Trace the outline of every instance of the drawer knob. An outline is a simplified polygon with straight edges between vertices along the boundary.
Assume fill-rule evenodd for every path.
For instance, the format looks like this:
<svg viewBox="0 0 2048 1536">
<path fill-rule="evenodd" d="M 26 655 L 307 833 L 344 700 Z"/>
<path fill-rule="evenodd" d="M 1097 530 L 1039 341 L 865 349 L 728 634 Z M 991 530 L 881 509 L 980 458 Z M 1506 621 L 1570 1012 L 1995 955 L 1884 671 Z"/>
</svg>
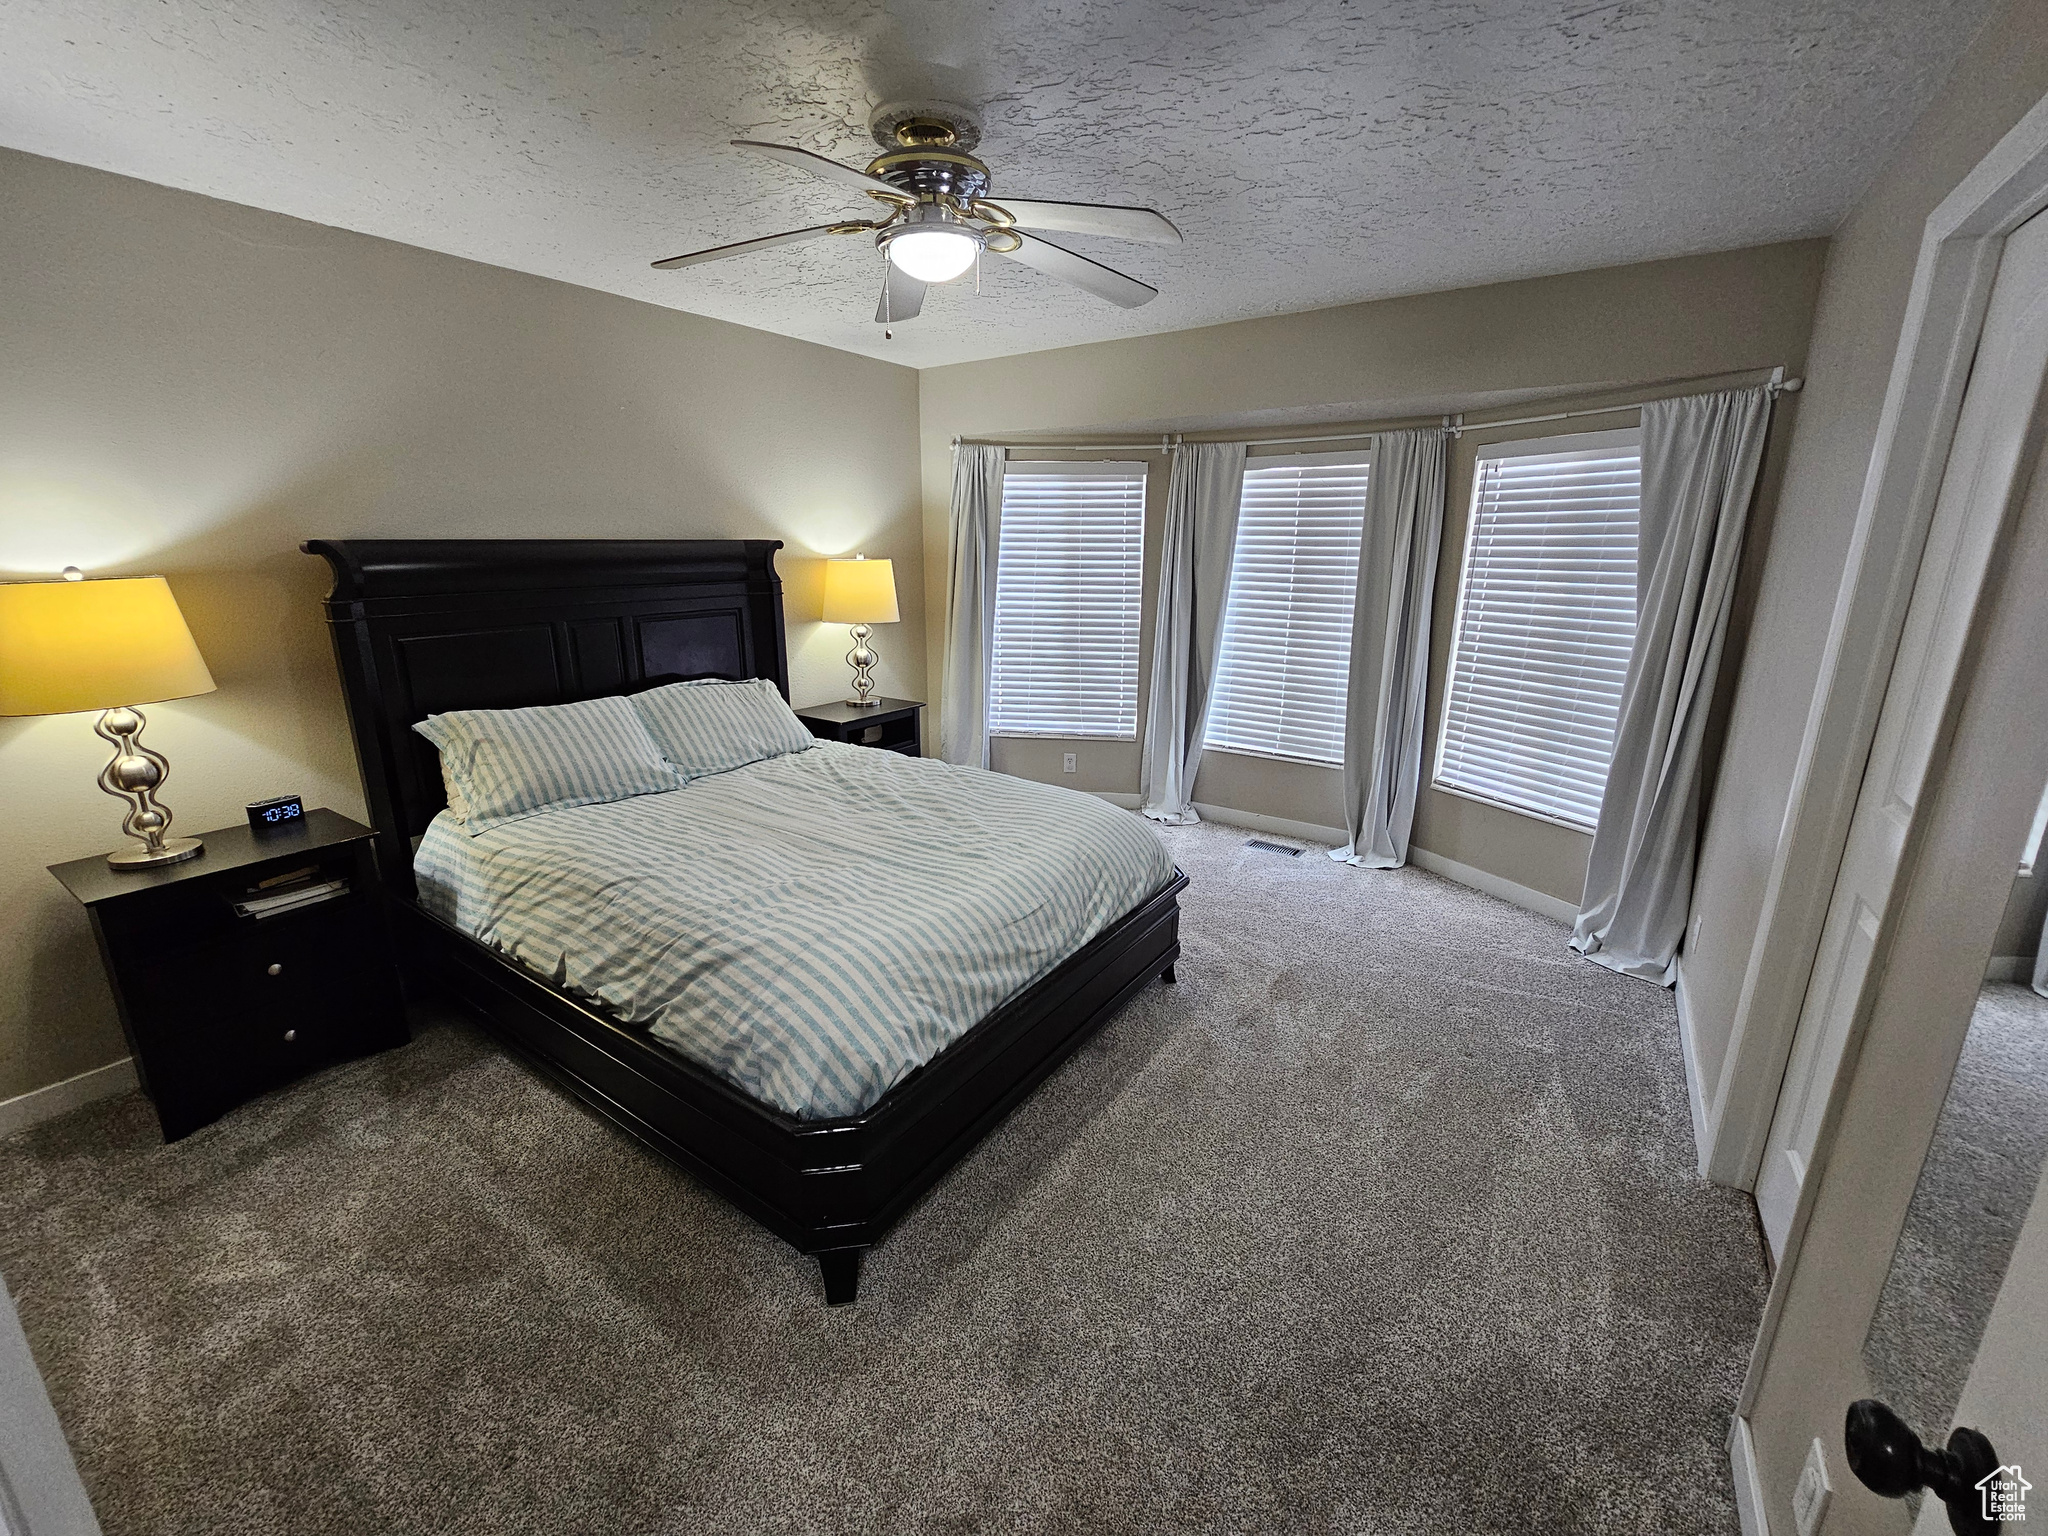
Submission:
<svg viewBox="0 0 2048 1536">
<path fill-rule="evenodd" d="M 287 1029 L 284 1033 L 283 1037 L 285 1042 L 290 1043 L 294 1042 L 296 1038 L 296 1029 Z"/>
<path fill-rule="evenodd" d="M 279 976 L 283 968 L 281 964 L 277 963 L 272 963 L 267 968 L 267 975 L 274 977 Z"/>
</svg>

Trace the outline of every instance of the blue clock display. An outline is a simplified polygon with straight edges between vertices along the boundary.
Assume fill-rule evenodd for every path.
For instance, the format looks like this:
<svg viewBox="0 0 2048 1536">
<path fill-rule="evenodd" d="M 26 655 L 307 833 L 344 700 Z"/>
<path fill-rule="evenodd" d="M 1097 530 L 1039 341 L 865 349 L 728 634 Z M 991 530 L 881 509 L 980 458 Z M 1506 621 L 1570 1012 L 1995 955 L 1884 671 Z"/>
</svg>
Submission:
<svg viewBox="0 0 2048 1536">
<path fill-rule="evenodd" d="M 288 795 L 249 804 L 246 809 L 251 829 L 259 833 L 270 832 L 294 825 L 304 817 L 305 813 L 301 798 L 297 795 Z"/>
</svg>

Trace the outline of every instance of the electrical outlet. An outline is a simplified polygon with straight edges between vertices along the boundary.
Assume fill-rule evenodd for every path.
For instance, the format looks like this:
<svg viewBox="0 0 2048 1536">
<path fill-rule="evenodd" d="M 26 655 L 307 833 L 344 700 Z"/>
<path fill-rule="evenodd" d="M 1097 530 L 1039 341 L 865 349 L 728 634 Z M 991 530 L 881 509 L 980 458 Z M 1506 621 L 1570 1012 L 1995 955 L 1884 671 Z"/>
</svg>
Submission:
<svg viewBox="0 0 2048 1536">
<path fill-rule="evenodd" d="M 1063 772 L 1071 774 L 1077 772 L 1077 753 L 1069 752 L 1063 755 Z"/>
<path fill-rule="evenodd" d="M 1832 1490 L 1828 1475 L 1825 1450 L 1822 1441 L 1816 1437 L 1813 1441 L 1793 1493 L 1792 1506 L 1797 1536 L 1816 1536 L 1826 1515 Z"/>
</svg>

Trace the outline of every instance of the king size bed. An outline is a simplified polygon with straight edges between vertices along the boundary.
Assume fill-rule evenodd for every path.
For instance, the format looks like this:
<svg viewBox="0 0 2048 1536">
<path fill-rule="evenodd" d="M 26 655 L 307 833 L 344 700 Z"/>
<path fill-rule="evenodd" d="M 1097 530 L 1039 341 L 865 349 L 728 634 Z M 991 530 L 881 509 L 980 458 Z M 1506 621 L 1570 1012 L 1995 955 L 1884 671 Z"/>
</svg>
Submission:
<svg viewBox="0 0 2048 1536">
<path fill-rule="evenodd" d="M 311 541 L 335 573 L 327 608 L 383 872 L 410 980 L 462 1002 L 532 1063 L 610 1122 L 696 1174 L 820 1265 L 828 1303 L 855 1299 L 861 1255 L 922 1194 L 1148 981 L 1174 978 L 1180 876 L 1145 824 L 1090 797 L 924 759 L 812 740 L 791 717 L 775 541 Z M 489 773 L 512 727 L 555 731 L 514 747 L 551 772 L 565 754 L 596 762 L 597 790 L 507 796 Z"/>
</svg>

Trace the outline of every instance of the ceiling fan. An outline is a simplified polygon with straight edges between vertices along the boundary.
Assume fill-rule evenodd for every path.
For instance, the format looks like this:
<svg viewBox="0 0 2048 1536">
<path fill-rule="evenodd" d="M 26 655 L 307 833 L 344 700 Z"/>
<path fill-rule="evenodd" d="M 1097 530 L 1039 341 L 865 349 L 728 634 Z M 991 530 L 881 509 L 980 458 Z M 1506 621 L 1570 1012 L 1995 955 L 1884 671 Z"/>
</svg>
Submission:
<svg viewBox="0 0 2048 1536">
<path fill-rule="evenodd" d="M 1060 231 L 1163 244 L 1180 243 L 1181 232 L 1159 212 L 1146 208 L 1009 198 L 990 200 L 990 168 L 970 154 L 980 135 L 971 113 L 949 104 L 915 104 L 881 108 L 870 121 L 870 130 L 885 152 L 861 171 L 801 148 L 746 140 L 733 141 L 733 146 L 769 157 L 886 205 L 886 216 L 872 220 L 845 220 L 700 250 L 651 263 L 655 269 L 675 269 L 831 235 L 871 234 L 886 259 L 885 282 L 874 320 L 884 326 L 917 316 L 928 286 L 957 280 L 976 267 L 981 254 L 1000 255 L 1067 282 L 1121 307 L 1134 308 L 1157 296 L 1156 288 L 1045 239 L 1034 231 Z"/>
</svg>

